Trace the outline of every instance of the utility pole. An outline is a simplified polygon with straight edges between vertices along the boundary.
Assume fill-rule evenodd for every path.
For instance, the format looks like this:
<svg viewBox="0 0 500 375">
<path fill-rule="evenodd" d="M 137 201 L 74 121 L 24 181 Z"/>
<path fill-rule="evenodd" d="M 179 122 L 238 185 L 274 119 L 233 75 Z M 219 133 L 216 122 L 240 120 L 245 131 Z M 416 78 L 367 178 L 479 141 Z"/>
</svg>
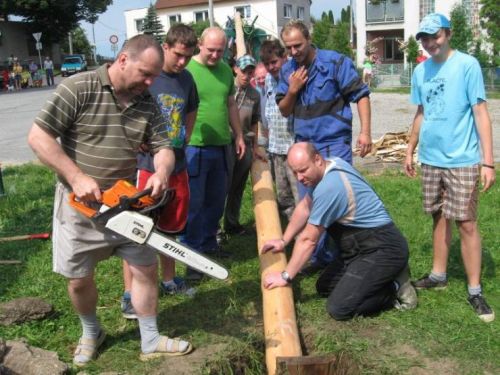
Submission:
<svg viewBox="0 0 500 375">
<path fill-rule="evenodd" d="M 92 24 L 93 42 L 93 59 L 96 66 L 98 64 L 96 54 L 96 48 L 95 33 L 94 26 L 97 19 L 95 16 L 94 16 L 92 20 L 93 21 Z"/>
<path fill-rule="evenodd" d="M 209 15 L 209 19 L 210 27 L 213 27 L 214 25 L 214 21 L 213 4 L 213 0 L 209 0 L 209 9 L 208 11 Z"/>
<path fill-rule="evenodd" d="M 72 33 L 70 32 L 72 31 L 68 32 L 68 38 L 69 50 L 69 54 L 73 54 L 72 37 Z"/>
<path fill-rule="evenodd" d="M 354 47 L 353 42 L 353 15 L 352 0 L 350 0 L 350 6 L 349 4 L 350 12 L 350 40 L 351 48 L 353 48 Z"/>
</svg>

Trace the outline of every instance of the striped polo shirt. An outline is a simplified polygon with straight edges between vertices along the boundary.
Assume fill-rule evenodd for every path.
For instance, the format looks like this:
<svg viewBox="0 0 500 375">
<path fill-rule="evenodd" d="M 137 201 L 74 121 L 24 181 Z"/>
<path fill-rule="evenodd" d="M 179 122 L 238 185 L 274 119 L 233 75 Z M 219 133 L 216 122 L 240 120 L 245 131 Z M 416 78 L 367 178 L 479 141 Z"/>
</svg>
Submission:
<svg viewBox="0 0 500 375">
<path fill-rule="evenodd" d="M 108 65 L 103 65 L 95 71 L 79 74 L 66 79 L 61 83 L 35 119 L 35 123 L 50 134 L 58 138 L 65 152 L 85 174 L 95 179 L 103 190 L 111 186 L 119 179 L 131 181 L 135 178 L 136 156 L 140 145 L 144 143 L 154 152 L 172 145 L 166 133 L 164 120 L 160 113 L 156 103 L 147 90 L 142 94 L 133 98 L 126 108 L 119 104 L 108 74 Z"/>
</svg>

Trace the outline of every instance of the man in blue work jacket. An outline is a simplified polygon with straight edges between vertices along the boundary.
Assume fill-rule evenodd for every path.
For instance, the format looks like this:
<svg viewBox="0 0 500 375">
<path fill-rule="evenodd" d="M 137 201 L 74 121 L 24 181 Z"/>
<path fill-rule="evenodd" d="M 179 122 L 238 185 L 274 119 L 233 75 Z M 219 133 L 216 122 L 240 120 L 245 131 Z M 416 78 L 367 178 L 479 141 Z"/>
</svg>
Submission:
<svg viewBox="0 0 500 375">
<path fill-rule="evenodd" d="M 371 151 L 372 144 L 371 135 L 369 89 L 361 80 L 351 59 L 335 51 L 317 49 L 312 45 L 309 31 L 302 21 L 292 20 L 282 28 L 281 37 L 291 59 L 282 67 L 276 97 L 281 112 L 285 117 L 293 116 L 296 142 L 311 142 L 324 158 L 339 157 L 352 164 L 352 112 L 349 103 L 356 103 L 359 115 L 361 127 L 357 142 L 360 156 L 363 157 Z M 319 270 L 333 260 L 333 254 L 327 250 L 324 240 L 319 243 L 308 267 L 312 271 Z M 306 193 L 307 188 L 299 185 L 299 195 L 301 199 Z"/>
</svg>

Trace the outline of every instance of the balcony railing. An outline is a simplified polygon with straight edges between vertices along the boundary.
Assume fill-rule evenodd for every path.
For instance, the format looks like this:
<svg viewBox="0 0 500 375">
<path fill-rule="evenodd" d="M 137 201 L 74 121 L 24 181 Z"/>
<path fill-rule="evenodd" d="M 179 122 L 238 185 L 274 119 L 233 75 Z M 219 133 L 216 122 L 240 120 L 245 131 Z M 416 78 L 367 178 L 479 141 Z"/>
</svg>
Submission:
<svg viewBox="0 0 500 375">
<path fill-rule="evenodd" d="M 372 0 L 374 1 L 367 0 L 366 5 L 366 23 L 384 23 L 397 22 L 404 21 L 404 4 L 403 0 Z"/>
</svg>

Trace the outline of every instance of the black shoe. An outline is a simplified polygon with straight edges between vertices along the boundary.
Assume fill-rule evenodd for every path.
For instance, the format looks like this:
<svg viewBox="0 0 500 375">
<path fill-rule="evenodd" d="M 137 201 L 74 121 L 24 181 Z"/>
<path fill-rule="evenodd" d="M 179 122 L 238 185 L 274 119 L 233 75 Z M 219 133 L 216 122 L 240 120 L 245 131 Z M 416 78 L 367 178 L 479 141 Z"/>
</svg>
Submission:
<svg viewBox="0 0 500 375">
<path fill-rule="evenodd" d="M 246 228 L 241 225 L 237 224 L 239 225 L 233 227 L 229 227 L 225 228 L 225 233 L 227 233 L 229 235 L 243 235 L 247 234 Z"/>
<path fill-rule="evenodd" d="M 485 322 L 492 322 L 495 318 L 494 311 L 490 308 L 485 299 L 481 294 L 477 295 L 469 295 L 468 301 L 472 306 L 480 319 Z"/>
<path fill-rule="evenodd" d="M 413 282 L 412 281 L 413 286 L 417 289 L 429 289 L 442 290 L 447 288 L 447 281 L 435 281 L 431 279 L 430 278 L 428 274 L 420 279 Z"/>
<path fill-rule="evenodd" d="M 204 277 L 204 274 L 200 272 L 189 267 L 188 267 L 186 271 L 185 280 L 195 282 L 201 281 Z"/>
<path fill-rule="evenodd" d="M 224 244 L 227 243 L 228 239 L 228 234 L 221 229 L 217 230 L 216 239 L 217 244 L 219 247 Z"/>
</svg>

